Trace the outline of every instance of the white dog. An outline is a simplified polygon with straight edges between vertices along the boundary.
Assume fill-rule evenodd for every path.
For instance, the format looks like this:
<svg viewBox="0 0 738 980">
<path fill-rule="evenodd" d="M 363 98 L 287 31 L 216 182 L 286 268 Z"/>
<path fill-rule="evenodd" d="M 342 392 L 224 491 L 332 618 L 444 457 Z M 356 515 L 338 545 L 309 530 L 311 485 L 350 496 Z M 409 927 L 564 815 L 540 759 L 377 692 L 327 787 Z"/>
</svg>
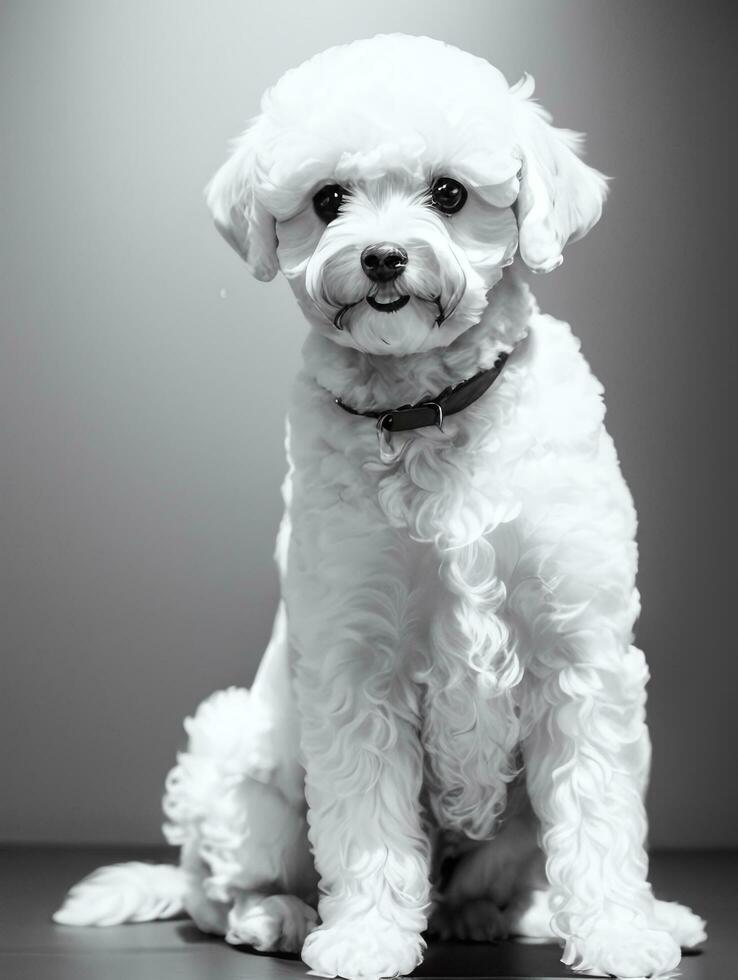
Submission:
<svg viewBox="0 0 738 980">
<path fill-rule="evenodd" d="M 632 977 L 661 974 L 677 966 L 681 948 L 704 940 L 703 921 L 683 906 L 655 900 L 647 880 L 645 792 L 650 748 L 644 717 L 647 664 L 631 640 L 640 602 L 636 588 L 636 515 L 603 419 L 602 391 L 568 326 L 538 312 L 520 269 L 547 272 L 560 265 L 565 244 L 584 235 L 600 217 L 607 181 L 579 158 L 580 136 L 552 127 L 528 76 L 511 88 L 489 63 L 429 38 L 391 35 L 328 50 L 281 78 L 207 190 L 218 228 L 260 280 L 284 273 L 311 328 L 289 409 L 286 511 L 277 546 L 283 596 L 272 638 L 252 689 L 216 693 L 187 724 L 191 743 L 166 783 L 167 839 L 182 846 L 181 870 L 130 864 L 101 870 L 72 890 L 56 921 L 97 924 L 164 917 L 185 909 L 201 928 L 262 950 L 297 950 L 318 976 L 373 979 L 409 973 L 420 963 L 427 925 L 442 935 L 486 940 L 505 934 L 558 938 L 564 942 L 564 962 L 576 970 Z"/>
</svg>

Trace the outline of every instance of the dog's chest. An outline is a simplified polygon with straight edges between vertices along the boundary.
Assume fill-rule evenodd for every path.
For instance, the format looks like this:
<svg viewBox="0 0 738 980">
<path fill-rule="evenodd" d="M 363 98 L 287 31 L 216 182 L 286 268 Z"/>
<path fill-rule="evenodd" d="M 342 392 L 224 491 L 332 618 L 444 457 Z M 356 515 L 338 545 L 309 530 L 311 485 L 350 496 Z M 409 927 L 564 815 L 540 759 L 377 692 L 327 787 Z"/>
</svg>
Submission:
<svg viewBox="0 0 738 980">
<path fill-rule="evenodd" d="M 364 527 L 373 532 L 385 527 L 404 528 L 413 540 L 432 542 L 450 547 L 484 534 L 514 517 L 521 507 L 515 487 L 513 459 L 520 456 L 521 448 L 490 414 L 489 405 L 447 419 L 443 432 L 430 428 L 379 436 L 373 419 L 351 416 L 335 405 L 325 392 L 309 388 L 299 393 L 290 415 L 289 449 L 293 468 L 293 524 L 305 516 L 313 522 L 352 528 L 356 535 Z"/>
</svg>

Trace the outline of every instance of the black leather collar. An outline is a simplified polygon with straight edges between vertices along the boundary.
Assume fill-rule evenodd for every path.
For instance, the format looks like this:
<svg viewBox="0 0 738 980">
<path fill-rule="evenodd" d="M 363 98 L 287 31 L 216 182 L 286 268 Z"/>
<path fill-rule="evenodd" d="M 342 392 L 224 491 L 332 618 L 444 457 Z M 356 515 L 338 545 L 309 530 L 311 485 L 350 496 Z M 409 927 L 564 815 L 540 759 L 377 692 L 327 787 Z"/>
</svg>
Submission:
<svg viewBox="0 0 738 980">
<path fill-rule="evenodd" d="M 359 411 L 349 406 L 337 397 L 334 402 L 344 410 L 354 415 L 376 418 L 378 431 L 396 432 L 436 425 L 440 428 L 445 417 L 459 412 L 470 405 L 486 392 L 500 374 L 509 354 L 502 351 L 492 367 L 481 371 L 472 377 L 447 387 L 433 399 L 425 400 L 414 405 L 409 404 L 383 411 Z"/>
</svg>

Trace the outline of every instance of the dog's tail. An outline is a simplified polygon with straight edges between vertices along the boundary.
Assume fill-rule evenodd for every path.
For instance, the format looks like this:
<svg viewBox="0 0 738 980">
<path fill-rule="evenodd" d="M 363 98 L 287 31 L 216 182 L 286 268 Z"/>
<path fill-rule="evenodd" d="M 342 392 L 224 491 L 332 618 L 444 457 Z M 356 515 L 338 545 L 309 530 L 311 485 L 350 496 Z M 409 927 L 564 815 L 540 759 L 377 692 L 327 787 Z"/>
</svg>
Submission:
<svg viewBox="0 0 738 980">
<path fill-rule="evenodd" d="M 54 913 L 53 920 L 59 924 L 78 926 L 110 926 L 130 922 L 141 922 L 171 918 L 183 912 L 186 883 L 186 873 L 177 866 L 148 864 L 141 862 L 129 862 L 99 868 L 70 889 L 60 909 Z"/>
</svg>

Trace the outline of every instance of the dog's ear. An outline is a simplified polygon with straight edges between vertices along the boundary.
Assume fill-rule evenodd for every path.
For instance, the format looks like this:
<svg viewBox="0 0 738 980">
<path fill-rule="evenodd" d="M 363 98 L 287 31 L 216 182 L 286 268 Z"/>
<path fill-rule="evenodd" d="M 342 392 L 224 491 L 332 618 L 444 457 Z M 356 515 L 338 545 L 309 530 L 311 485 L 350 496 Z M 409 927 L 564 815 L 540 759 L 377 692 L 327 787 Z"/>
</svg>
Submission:
<svg viewBox="0 0 738 980">
<path fill-rule="evenodd" d="M 263 281 L 271 281 L 278 271 L 277 242 L 274 218 L 258 198 L 256 191 L 256 153 L 259 123 L 257 119 L 236 142 L 232 154 L 211 180 L 205 190 L 206 200 L 218 230 L 225 239 L 241 256 L 254 276 Z"/>
<path fill-rule="evenodd" d="M 534 89 L 534 79 L 525 75 L 510 91 L 513 101 L 516 137 L 521 158 L 520 189 L 516 204 L 520 253 L 527 266 L 535 272 L 550 272 L 563 262 L 562 251 L 567 242 L 583 237 L 599 219 L 607 192 L 607 177 L 580 160 L 583 138 L 581 134 L 552 126 L 550 114 L 531 99 Z"/>
</svg>

